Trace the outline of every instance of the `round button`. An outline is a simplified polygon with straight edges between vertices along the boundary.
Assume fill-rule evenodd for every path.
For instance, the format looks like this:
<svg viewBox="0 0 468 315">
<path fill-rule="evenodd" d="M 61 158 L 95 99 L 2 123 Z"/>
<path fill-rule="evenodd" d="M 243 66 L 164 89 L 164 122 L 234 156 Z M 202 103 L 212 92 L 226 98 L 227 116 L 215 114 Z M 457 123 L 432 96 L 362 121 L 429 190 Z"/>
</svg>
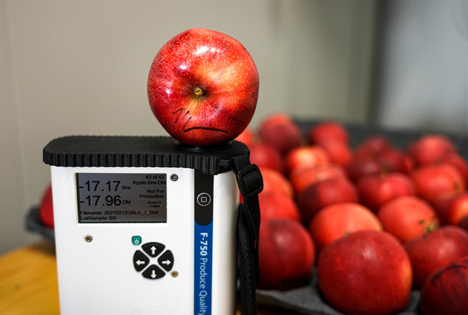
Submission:
<svg viewBox="0 0 468 315">
<path fill-rule="evenodd" d="M 201 206 L 208 206 L 211 202 L 211 196 L 207 193 L 200 193 L 197 197 L 197 203 Z"/>
</svg>

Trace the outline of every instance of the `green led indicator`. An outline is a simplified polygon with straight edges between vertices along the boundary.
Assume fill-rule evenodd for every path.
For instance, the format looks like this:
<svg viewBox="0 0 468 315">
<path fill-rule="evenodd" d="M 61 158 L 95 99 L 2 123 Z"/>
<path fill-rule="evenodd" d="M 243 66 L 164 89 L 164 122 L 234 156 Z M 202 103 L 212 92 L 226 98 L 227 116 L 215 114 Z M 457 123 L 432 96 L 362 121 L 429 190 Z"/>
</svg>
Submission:
<svg viewBox="0 0 468 315">
<path fill-rule="evenodd" d="M 139 236 L 133 236 L 132 239 L 132 244 L 135 245 L 140 245 L 142 241 L 142 238 Z"/>
</svg>

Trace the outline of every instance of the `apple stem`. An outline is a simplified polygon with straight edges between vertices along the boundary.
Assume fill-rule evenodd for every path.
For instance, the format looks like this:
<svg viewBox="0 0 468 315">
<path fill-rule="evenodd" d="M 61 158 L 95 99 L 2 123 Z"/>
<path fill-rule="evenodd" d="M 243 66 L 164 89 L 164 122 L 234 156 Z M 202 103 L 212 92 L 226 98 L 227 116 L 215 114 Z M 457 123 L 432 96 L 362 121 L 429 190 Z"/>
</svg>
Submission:
<svg viewBox="0 0 468 315">
<path fill-rule="evenodd" d="M 424 234 L 427 234 L 432 232 L 436 230 L 439 226 L 440 225 L 436 222 L 430 222 L 435 216 L 433 218 L 426 220 L 421 220 L 419 223 L 424 225 Z"/>
<path fill-rule="evenodd" d="M 207 92 L 203 89 L 199 87 L 195 87 L 197 88 L 194 88 L 193 93 L 197 96 L 204 96 L 206 93 Z"/>
</svg>

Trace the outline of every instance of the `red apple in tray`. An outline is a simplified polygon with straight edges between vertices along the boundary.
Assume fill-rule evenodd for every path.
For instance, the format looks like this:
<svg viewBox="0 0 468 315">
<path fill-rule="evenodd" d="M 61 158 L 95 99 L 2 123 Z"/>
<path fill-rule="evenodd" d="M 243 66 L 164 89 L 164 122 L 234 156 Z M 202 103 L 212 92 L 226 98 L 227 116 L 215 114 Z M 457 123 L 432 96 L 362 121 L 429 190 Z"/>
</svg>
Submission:
<svg viewBox="0 0 468 315">
<path fill-rule="evenodd" d="M 385 136 L 379 135 L 369 137 L 356 148 L 355 155 L 360 158 L 366 158 L 364 157 L 374 156 L 386 150 L 391 148 L 391 145 L 389 141 Z"/>
<path fill-rule="evenodd" d="M 339 123 L 335 121 L 328 121 L 319 123 L 310 128 L 308 135 L 310 143 L 315 144 L 321 144 L 327 141 L 337 141 L 342 143 L 347 144 L 349 139 L 348 133 L 344 126 Z"/>
<path fill-rule="evenodd" d="M 330 159 L 326 151 L 322 147 L 318 146 L 308 146 L 306 147 L 301 147 L 293 149 L 287 154 L 285 162 L 288 173 L 292 172 L 295 168 L 308 168 L 326 165 L 330 164 Z"/>
<path fill-rule="evenodd" d="M 435 202 L 436 209 L 438 213 L 440 219 L 443 224 L 448 224 L 457 225 L 464 217 L 468 216 L 468 192 L 460 193 L 445 194 L 439 197 Z"/>
<path fill-rule="evenodd" d="M 289 116 L 285 114 L 277 114 L 266 118 L 262 124 L 259 132 L 262 142 L 266 143 L 276 148 L 282 155 L 286 155 L 291 150 L 301 145 L 302 136 L 299 128 Z"/>
<path fill-rule="evenodd" d="M 438 267 L 445 265 L 458 258 L 468 255 L 468 233 L 459 227 L 453 226 L 446 226 L 439 228 L 432 232 L 425 234 L 406 243 L 405 247 L 410 257 L 412 264 L 414 276 L 414 283 L 416 288 L 421 288 L 428 277 Z"/>
<path fill-rule="evenodd" d="M 258 143 L 256 144 L 252 144 L 249 146 L 250 152 L 250 162 L 257 165 L 259 167 L 264 167 L 276 170 L 277 171 L 283 173 L 284 169 L 284 165 L 282 157 L 280 153 L 273 147 L 267 144 Z"/>
<path fill-rule="evenodd" d="M 386 174 L 377 174 L 364 176 L 359 179 L 357 183 L 358 190 L 363 204 L 375 212 L 385 203 L 395 198 L 403 196 L 416 195 L 416 189 L 412 180 L 408 175 L 401 173 L 390 173 Z"/>
<path fill-rule="evenodd" d="M 309 230 L 316 246 L 318 252 L 327 245 L 347 234 L 362 230 L 373 230 L 382 231 L 382 226 L 377 217 L 368 209 L 356 203 L 338 203 L 326 207 L 319 211 L 313 218 L 309 226 Z"/>
<path fill-rule="evenodd" d="M 300 214 L 296 204 L 291 198 L 283 194 L 275 193 L 271 192 L 269 193 L 263 193 L 259 194 L 259 202 L 261 213 L 261 222 L 277 219 L 288 219 L 293 220 L 300 221 Z"/>
<path fill-rule="evenodd" d="M 422 235 L 428 230 L 436 227 L 439 223 L 436 213 L 429 203 L 422 199 L 414 196 L 403 196 L 394 199 L 384 204 L 378 211 L 378 216 L 384 227 L 384 229 L 399 239 L 403 244 L 413 239 Z"/>
<path fill-rule="evenodd" d="M 434 134 L 436 135 L 426 135 L 422 137 L 416 141 L 410 144 L 408 148 L 408 152 L 415 160 L 417 164 L 421 165 L 425 165 L 440 162 L 443 160 L 448 153 L 457 151 L 455 146 L 450 139 L 442 135 Z"/>
<path fill-rule="evenodd" d="M 307 285 L 309 283 L 315 259 L 315 251 L 313 242 L 311 237 L 304 227 L 298 222 L 294 220 L 270 220 L 260 224 L 259 249 L 259 257 L 260 277 L 258 286 L 260 289 L 287 290 Z"/>
<path fill-rule="evenodd" d="M 443 314 L 452 315 L 466 315 L 468 311 L 468 256 L 456 260 L 444 266 L 438 268 L 431 274 L 421 290 L 420 307 L 424 315 L 439 315 Z"/>
<path fill-rule="evenodd" d="M 344 169 L 338 165 L 328 164 L 314 167 L 304 168 L 297 168 L 291 172 L 290 177 L 289 177 L 292 184 L 296 193 L 296 194 L 300 194 L 303 190 L 312 185 L 325 180 L 333 179 L 338 178 L 347 179 L 346 173 Z"/>
<path fill-rule="evenodd" d="M 177 140 L 189 146 L 210 146 L 226 142 L 235 138 L 247 127 L 255 111 L 258 96 L 259 80 L 257 69 L 248 51 L 235 39 L 227 35 L 215 31 L 204 29 L 193 29 L 182 32 L 168 41 L 160 50 L 154 60 L 150 69 L 147 88 L 150 106 L 155 116 L 168 133 Z"/>
<path fill-rule="evenodd" d="M 342 166 L 346 166 L 351 161 L 353 156 L 351 149 L 348 144 L 339 141 L 333 140 L 327 140 L 329 141 L 324 141 L 319 144 L 325 151 L 328 155 L 331 162 Z"/>
<path fill-rule="evenodd" d="M 325 298 L 333 307 L 346 314 L 391 314 L 403 311 L 406 307 L 410 296 L 412 277 L 411 264 L 407 254 L 401 244 L 391 235 L 385 232 L 375 231 L 357 231 L 341 238 L 331 243 L 322 250 L 318 259 L 317 271 L 320 290 Z"/>
<path fill-rule="evenodd" d="M 430 202 L 434 202 L 441 194 L 446 193 L 464 191 L 465 189 L 465 181 L 457 169 L 451 165 L 445 163 L 432 165 L 425 165 L 415 170 L 410 174 L 414 182 L 419 195 Z"/>
<path fill-rule="evenodd" d="M 277 193 L 285 195 L 291 198 L 294 196 L 294 191 L 292 186 L 288 179 L 279 172 L 275 170 L 269 168 L 263 167 L 259 167 L 263 178 L 263 190 L 260 194 L 273 193 Z"/>
<path fill-rule="evenodd" d="M 347 178 L 336 178 L 317 182 L 316 184 L 309 186 L 300 192 L 297 196 L 297 202 L 304 224 L 307 226 L 315 215 L 323 208 L 334 204 L 343 203 L 357 203 L 359 199 L 356 187 Z"/>
</svg>

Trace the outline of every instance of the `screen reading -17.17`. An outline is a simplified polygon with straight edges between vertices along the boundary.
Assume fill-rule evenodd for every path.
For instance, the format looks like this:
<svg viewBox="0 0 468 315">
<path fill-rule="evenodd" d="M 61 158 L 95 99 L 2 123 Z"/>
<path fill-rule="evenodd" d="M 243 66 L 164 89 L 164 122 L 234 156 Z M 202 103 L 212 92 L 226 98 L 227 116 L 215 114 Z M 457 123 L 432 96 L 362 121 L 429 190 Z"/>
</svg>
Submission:
<svg viewBox="0 0 468 315">
<path fill-rule="evenodd" d="M 78 215 L 80 223 L 162 223 L 167 222 L 167 207 L 166 174 L 126 174 L 104 173 L 77 173 Z"/>
</svg>

